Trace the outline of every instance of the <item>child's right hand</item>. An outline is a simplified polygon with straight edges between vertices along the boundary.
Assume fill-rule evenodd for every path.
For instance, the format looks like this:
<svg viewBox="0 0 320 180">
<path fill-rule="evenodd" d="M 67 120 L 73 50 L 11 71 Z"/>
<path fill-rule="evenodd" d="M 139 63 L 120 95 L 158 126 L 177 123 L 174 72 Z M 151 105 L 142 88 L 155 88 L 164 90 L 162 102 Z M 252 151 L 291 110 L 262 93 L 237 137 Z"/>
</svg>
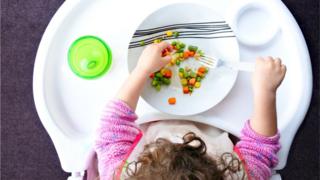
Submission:
<svg viewBox="0 0 320 180">
<path fill-rule="evenodd" d="M 171 58 L 171 55 L 168 55 L 164 57 L 162 57 L 162 51 L 170 45 L 170 44 L 164 41 L 161 42 L 157 44 L 153 44 L 149 45 L 145 48 L 140 56 L 136 69 L 139 69 L 140 72 L 145 73 L 146 73 L 146 77 L 147 76 L 152 73 L 159 70 L 170 62 Z"/>
<path fill-rule="evenodd" d="M 279 86 L 284 78 L 284 77 L 286 73 L 286 66 L 281 63 L 281 59 L 279 58 L 275 58 L 269 57 L 263 58 L 259 57 L 256 61 L 255 70 L 253 76 L 253 90 L 255 95 L 263 94 L 267 93 L 268 94 L 272 93 L 276 93 L 276 91 Z"/>
</svg>

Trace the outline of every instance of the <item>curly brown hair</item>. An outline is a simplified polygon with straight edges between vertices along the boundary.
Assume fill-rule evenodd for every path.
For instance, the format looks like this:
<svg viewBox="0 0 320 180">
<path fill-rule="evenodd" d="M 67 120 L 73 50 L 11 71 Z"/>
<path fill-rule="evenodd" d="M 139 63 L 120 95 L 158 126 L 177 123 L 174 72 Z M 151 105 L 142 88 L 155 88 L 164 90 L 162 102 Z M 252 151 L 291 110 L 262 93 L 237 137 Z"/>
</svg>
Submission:
<svg viewBox="0 0 320 180">
<path fill-rule="evenodd" d="M 211 180 L 234 179 L 245 179 L 245 175 L 241 163 L 238 158 L 231 153 L 225 153 L 214 159 L 206 154 L 207 149 L 206 145 L 202 139 L 191 132 L 190 132 L 183 136 L 183 143 L 173 143 L 166 139 L 160 138 L 153 142 L 144 146 L 144 149 L 136 161 L 129 163 L 126 170 L 127 180 L 150 180 L 148 179 L 157 180 Z"/>
</svg>

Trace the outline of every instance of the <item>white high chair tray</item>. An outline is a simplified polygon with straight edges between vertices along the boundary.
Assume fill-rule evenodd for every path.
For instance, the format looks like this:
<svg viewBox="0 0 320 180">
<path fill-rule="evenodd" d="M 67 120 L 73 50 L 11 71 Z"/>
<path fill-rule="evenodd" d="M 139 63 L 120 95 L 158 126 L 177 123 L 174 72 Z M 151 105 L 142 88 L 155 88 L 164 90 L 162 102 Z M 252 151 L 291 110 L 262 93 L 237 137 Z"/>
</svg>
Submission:
<svg viewBox="0 0 320 180">
<path fill-rule="evenodd" d="M 151 13 L 161 7 L 177 2 L 190 2 L 199 3 L 211 8 L 216 12 L 224 16 L 235 32 L 239 41 L 240 61 L 253 61 L 256 56 L 272 56 L 281 57 L 288 69 L 286 77 L 278 92 L 277 97 L 278 127 L 281 133 L 281 142 L 282 148 L 279 153 L 280 163 L 275 169 L 282 169 L 285 165 L 292 140 L 307 111 L 310 102 L 312 86 L 312 76 L 310 60 L 304 37 L 291 14 L 280 0 L 269 0 L 267 4 L 260 0 L 250 1 L 241 0 L 237 1 L 225 0 L 190 0 L 186 1 L 174 0 L 149 1 L 145 0 L 128 1 L 120 0 L 116 1 L 104 0 L 68 0 L 62 5 L 49 24 L 44 34 L 39 47 L 34 68 L 34 80 L 33 85 L 35 102 L 38 113 L 43 124 L 52 139 L 61 162 L 62 168 L 67 172 L 83 172 L 86 168 L 86 161 L 91 151 L 95 129 L 103 108 L 108 100 L 113 97 L 128 74 L 127 61 L 128 44 L 134 32 L 140 23 Z M 189 119 L 215 126 L 235 135 L 239 135 L 244 122 L 249 119 L 252 112 L 251 74 L 240 72 L 233 88 L 224 100 L 213 108 L 199 115 L 186 117 L 168 115 L 159 112 L 151 107 L 141 98 L 138 105 L 137 113 L 140 117 L 137 123 L 142 123 L 158 119 Z M 110 71 L 101 78 L 94 80 L 85 80 L 74 75 L 67 64 L 67 52 L 69 47 L 74 40 L 83 35 L 94 35 L 104 39 L 111 48 L 113 55 L 113 63 Z M 261 28 L 263 24 L 256 25 L 261 22 L 265 22 L 266 28 Z"/>
</svg>

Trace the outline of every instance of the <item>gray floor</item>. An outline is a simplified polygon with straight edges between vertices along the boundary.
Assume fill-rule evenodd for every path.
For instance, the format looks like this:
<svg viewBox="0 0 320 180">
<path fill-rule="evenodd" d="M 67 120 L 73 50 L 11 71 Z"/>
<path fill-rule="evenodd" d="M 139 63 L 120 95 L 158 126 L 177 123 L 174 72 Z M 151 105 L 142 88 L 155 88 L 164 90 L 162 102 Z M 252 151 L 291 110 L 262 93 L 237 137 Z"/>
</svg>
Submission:
<svg viewBox="0 0 320 180">
<path fill-rule="evenodd" d="M 33 100 L 32 91 L 32 77 L 34 61 L 38 45 L 45 29 L 51 18 L 62 3 L 62 0 L 2 0 L 1 15 L 1 79 L 2 83 L 1 90 L 1 179 L 6 180 L 53 180 L 66 179 L 68 175 L 61 170 L 58 158 L 52 143 L 48 135 L 44 129 L 37 115 Z M 283 0 L 297 20 L 305 36 L 309 49 L 313 65 L 314 81 L 314 91 L 311 105 L 306 118 L 296 136 L 290 152 L 288 163 L 285 169 L 280 172 L 284 180 L 298 179 L 309 180 L 319 179 L 319 127 L 320 113 L 319 98 L 320 94 L 319 87 L 319 16 L 319 0 L 306 0 L 302 1 L 294 0 Z"/>
</svg>

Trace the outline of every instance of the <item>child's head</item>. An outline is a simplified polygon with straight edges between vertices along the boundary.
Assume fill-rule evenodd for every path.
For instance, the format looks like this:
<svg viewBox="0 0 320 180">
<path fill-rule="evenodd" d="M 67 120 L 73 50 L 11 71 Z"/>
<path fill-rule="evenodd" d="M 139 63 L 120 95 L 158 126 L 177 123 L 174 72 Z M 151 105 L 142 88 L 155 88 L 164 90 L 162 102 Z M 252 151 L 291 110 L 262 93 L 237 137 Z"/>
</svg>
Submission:
<svg viewBox="0 0 320 180">
<path fill-rule="evenodd" d="M 137 161 L 129 163 L 126 172 L 127 172 L 128 180 L 148 179 L 157 180 L 215 180 L 225 179 L 227 177 L 231 177 L 232 179 L 237 175 L 237 179 L 244 179 L 244 176 L 240 177 L 236 174 L 240 174 L 241 168 L 241 163 L 237 158 L 230 153 L 224 153 L 221 157 L 214 159 L 207 155 L 206 150 L 206 146 L 202 139 L 198 137 L 193 133 L 187 133 L 183 138 L 183 143 L 174 143 L 162 138 L 157 139 L 155 142 L 145 145 L 143 152 L 139 156 Z"/>
</svg>

